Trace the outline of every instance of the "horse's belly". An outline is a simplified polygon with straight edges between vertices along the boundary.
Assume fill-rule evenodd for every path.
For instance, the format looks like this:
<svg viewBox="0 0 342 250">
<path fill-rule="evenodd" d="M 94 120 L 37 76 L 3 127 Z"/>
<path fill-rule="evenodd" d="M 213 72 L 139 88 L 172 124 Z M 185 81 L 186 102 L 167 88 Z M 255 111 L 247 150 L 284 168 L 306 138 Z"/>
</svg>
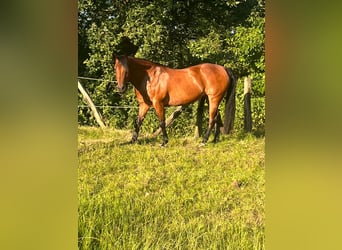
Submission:
<svg viewBox="0 0 342 250">
<path fill-rule="evenodd" d="M 192 103 L 199 99 L 202 95 L 202 92 L 183 92 L 183 94 L 180 90 L 179 93 L 171 94 L 168 97 L 167 103 L 169 106 L 173 106 L 184 105 Z"/>
<path fill-rule="evenodd" d="M 189 70 L 181 70 L 176 72 L 179 74 L 176 76 L 169 77 L 167 86 L 168 94 L 168 105 L 173 106 L 184 105 L 189 104 L 196 101 L 203 95 L 204 91 L 204 87 L 199 77 L 194 76 Z"/>
</svg>

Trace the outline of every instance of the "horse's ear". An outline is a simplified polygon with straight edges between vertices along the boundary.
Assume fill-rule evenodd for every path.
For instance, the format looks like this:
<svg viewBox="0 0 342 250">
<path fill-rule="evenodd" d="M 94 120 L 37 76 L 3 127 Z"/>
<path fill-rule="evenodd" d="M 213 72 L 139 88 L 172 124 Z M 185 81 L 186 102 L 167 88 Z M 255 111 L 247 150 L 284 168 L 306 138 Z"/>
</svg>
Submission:
<svg viewBox="0 0 342 250">
<path fill-rule="evenodd" d="M 112 64 L 115 65 L 117 59 L 118 60 L 119 60 L 121 64 L 122 64 L 126 65 L 127 63 L 127 55 L 121 55 L 115 53 L 115 51 L 112 55 Z"/>
<path fill-rule="evenodd" d="M 127 57 L 126 55 L 122 55 L 118 54 L 115 52 L 113 52 L 112 57 L 112 64 L 115 64 L 117 58 L 119 61 L 121 61 Z"/>
<path fill-rule="evenodd" d="M 118 58 L 119 57 L 117 53 L 115 52 L 113 52 L 112 57 L 112 64 L 115 64 L 116 58 Z"/>
</svg>

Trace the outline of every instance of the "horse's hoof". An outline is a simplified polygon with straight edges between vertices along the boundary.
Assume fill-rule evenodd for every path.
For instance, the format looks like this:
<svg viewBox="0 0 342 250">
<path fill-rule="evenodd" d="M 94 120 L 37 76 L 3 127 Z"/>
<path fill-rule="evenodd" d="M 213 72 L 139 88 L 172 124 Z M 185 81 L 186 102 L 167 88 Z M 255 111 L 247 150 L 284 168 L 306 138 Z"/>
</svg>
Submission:
<svg viewBox="0 0 342 250">
<path fill-rule="evenodd" d="M 203 147 L 207 144 L 203 142 L 199 144 L 199 147 Z"/>
<path fill-rule="evenodd" d="M 167 144 L 164 143 L 160 144 L 161 149 L 162 148 L 165 148 L 167 146 L 165 145 Z"/>
</svg>

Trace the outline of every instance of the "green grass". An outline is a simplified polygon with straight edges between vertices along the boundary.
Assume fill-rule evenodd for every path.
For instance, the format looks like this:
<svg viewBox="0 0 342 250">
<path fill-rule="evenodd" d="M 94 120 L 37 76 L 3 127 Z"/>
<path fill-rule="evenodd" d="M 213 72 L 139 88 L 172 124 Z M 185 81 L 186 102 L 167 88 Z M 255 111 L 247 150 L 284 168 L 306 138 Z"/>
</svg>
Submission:
<svg viewBox="0 0 342 250">
<path fill-rule="evenodd" d="M 79 249 L 247 249 L 264 249 L 264 207 L 265 197 L 264 138 L 257 138 L 252 135 L 242 136 L 223 136 L 218 144 L 209 143 L 204 147 L 199 147 L 200 139 L 171 137 L 166 148 L 159 147 L 162 138 L 152 138 L 141 136 L 138 144 L 132 145 L 124 143 L 131 138 L 131 132 L 112 129 L 101 130 L 94 128 L 80 127 L 78 143 L 79 159 L 79 177 L 78 184 L 79 206 L 79 230 L 78 241 Z"/>
</svg>

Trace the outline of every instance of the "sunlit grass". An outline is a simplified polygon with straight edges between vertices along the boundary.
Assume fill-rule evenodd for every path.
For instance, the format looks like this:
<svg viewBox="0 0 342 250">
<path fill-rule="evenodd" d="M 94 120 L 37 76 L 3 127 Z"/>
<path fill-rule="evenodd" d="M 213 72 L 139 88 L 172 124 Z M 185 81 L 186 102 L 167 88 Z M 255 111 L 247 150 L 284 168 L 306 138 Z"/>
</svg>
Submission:
<svg viewBox="0 0 342 250">
<path fill-rule="evenodd" d="M 79 132 L 79 186 L 79 249 L 264 249 L 264 201 L 265 197 L 264 158 L 264 138 L 257 138 L 250 134 L 241 139 L 238 135 L 232 137 L 224 136 L 218 144 L 209 143 L 204 147 L 199 147 L 200 139 L 188 138 L 171 138 L 166 148 L 160 148 L 161 137 L 156 139 L 142 135 L 138 144 L 132 145 L 126 143 L 131 137 L 130 131 L 80 127 Z"/>
</svg>

